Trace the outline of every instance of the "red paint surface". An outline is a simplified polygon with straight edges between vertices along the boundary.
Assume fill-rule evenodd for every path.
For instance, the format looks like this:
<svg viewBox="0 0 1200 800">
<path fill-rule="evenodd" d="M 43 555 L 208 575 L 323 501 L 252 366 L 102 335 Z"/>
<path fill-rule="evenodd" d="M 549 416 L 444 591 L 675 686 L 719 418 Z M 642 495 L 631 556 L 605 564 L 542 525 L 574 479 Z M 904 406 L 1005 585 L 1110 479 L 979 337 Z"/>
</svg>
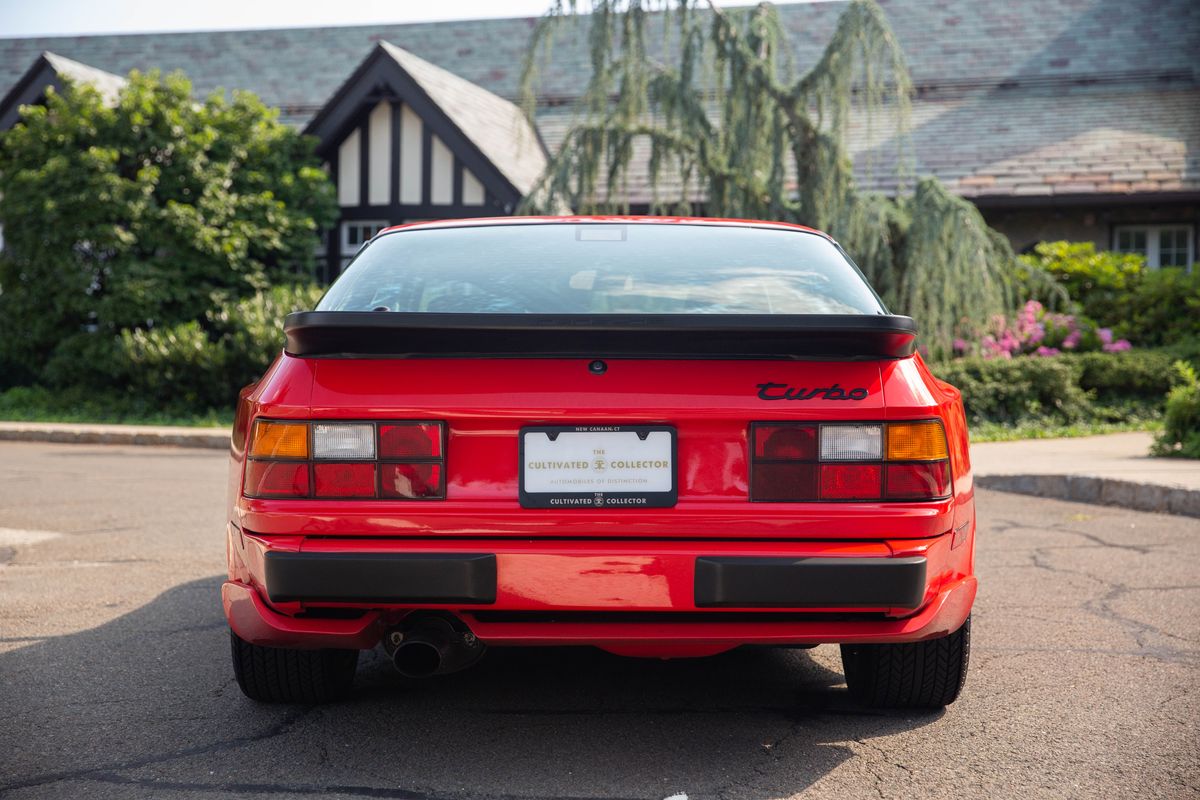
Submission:
<svg viewBox="0 0 1200 800">
<path fill-rule="evenodd" d="M 877 362 L 609 360 L 605 374 L 592 374 L 585 359 L 302 359 L 283 355 L 239 405 L 239 423 L 259 418 L 436 421 L 446 424 L 445 500 L 324 500 L 252 499 L 240 496 L 244 454 L 234 440 L 229 485 L 229 581 L 223 591 L 226 613 L 238 634 L 258 644 L 371 647 L 386 628 L 414 608 L 443 608 L 459 613 L 481 639 L 492 644 L 595 644 L 634 655 L 701 655 L 745 643 L 793 643 L 914 640 L 950 633 L 964 621 L 974 596 L 974 504 L 965 419 L 958 391 L 934 378 L 919 358 Z M 760 608 L 761 621 L 615 622 L 511 622 L 475 618 L 478 608 L 438 605 L 366 608 L 358 620 L 296 619 L 304 603 L 268 604 L 262 590 L 263 553 L 271 549 L 316 551 L 495 552 L 499 563 L 496 611 L 606 611 L 706 613 L 693 604 L 694 559 L 701 555 L 804 556 L 925 555 L 929 560 L 925 601 L 918 609 L 825 609 L 872 617 L 779 622 Z M 949 440 L 951 498 L 934 502 L 749 502 L 750 422 L 886 421 L 941 418 Z M 518 430 L 528 424 L 665 423 L 678 430 L 678 505 L 665 509 L 526 509 L 518 506 Z M 762 401 L 756 386 L 767 381 L 797 386 L 867 388 L 865 400 Z M 539 218 L 432 224 L 522 224 Z M 964 531 L 962 546 L 950 548 L 954 531 Z"/>
</svg>

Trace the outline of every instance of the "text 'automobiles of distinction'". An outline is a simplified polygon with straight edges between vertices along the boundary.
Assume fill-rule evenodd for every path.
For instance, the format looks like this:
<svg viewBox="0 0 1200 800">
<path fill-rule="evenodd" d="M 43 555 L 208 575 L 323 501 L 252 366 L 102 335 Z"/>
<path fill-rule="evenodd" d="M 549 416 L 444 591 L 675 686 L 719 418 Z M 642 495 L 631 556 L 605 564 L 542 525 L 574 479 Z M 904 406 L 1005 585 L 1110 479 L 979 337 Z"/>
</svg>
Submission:
<svg viewBox="0 0 1200 800">
<path fill-rule="evenodd" d="M 627 656 L 694 658 L 745 645 L 807 646 L 839 642 L 850 691 L 866 705 L 939 708 L 958 697 L 967 671 L 976 514 L 960 392 L 933 377 L 915 350 L 914 320 L 890 314 L 842 249 L 823 233 L 789 224 L 708 219 L 564 217 L 488 219 L 418 224 L 384 230 L 367 244 L 314 310 L 288 316 L 286 348 L 260 381 L 241 392 L 232 441 L 228 512 L 228 579 L 222 590 L 237 680 L 247 696 L 264 701 L 319 702 L 351 688 L 359 651 L 382 645 L 401 672 L 414 677 L 463 669 L 494 646 L 591 645 Z"/>
</svg>

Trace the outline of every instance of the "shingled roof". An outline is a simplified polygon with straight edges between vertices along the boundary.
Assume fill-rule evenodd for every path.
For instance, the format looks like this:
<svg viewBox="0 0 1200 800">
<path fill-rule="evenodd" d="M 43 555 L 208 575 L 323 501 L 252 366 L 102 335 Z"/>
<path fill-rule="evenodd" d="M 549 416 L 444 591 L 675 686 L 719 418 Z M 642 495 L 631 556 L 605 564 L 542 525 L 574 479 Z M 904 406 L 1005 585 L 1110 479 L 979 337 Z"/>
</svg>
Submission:
<svg viewBox="0 0 1200 800">
<path fill-rule="evenodd" d="M 880 0 L 907 55 L 917 91 L 911 145 L 916 174 L 935 174 L 980 203 L 1068 197 L 1108 197 L 1130 193 L 1191 197 L 1200 191 L 1200 5 L 1192 0 Z M 383 40 L 507 100 L 515 99 L 524 50 L 535 19 L 502 19 L 422 24 L 112 36 L 0 39 L 0 91 L 14 84 L 43 50 L 51 50 L 110 73 L 124 74 L 131 69 L 183 69 L 201 94 L 219 87 L 252 89 L 299 126 L 309 121 L 370 52 Z M 537 127 L 552 150 L 571 118 L 563 106 L 579 95 L 589 73 L 586 37 L 579 28 L 555 42 L 552 67 L 545 70 Z M 791 38 L 798 69 L 813 63 L 829 39 L 844 2 L 784 5 L 779 12 Z M 891 130 L 855 131 L 850 145 L 859 158 L 862 182 L 886 192 L 895 187 L 890 168 L 896 149 Z M 631 179 L 634 203 L 648 198 L 643 179 Z"/>
<path fill-rule="evenodd" d="M 61 91 L 64 80 L 87 84 L 98 90 L 105 103 L 115 103 L 119 91 L 126 84 L 126 79 L 50 52 L 43 52 L 17 81 L 9 87 L 0 100 L 0 130 L 5 130 L 19 119 L 19 106 L 36 102 L 43 98 L 49 86 Z"/>
<path fill-rule="evenodd" d="M 391 56 L 446 114 L 459 129 L 505 176 L 523 196 L 531 192 L 547 165 L 546 155 L 537 133 L 530 125 L 526 116 L 516 104 L 388 42 L 384 42 L 379 46 Z"/>
</svg>

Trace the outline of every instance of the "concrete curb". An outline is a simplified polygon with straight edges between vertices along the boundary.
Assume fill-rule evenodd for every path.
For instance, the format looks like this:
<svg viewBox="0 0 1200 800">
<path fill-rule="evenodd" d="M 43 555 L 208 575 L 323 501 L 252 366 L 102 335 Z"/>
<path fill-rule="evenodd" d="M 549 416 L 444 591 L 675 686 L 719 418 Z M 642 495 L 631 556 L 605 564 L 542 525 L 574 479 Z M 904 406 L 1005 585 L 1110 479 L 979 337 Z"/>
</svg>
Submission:
<svg viewBox="0 0 1200 800">
<path fill-rule="evenodd" d="M 48 423 L 0 422 L 0 441 L 50 442 L 57 443 L 84 444 L 172 446 L 176 447 L 214 449 L 227 449 L 230 443 L 230 431 L 223 428 L 188 428 L 163 426 L 116 425 Z"/>
<path fill-rule="evenodd" d="M 1200 517 L 1200 490 L 1084 475 L 1047 474 L 1043 475 L 993 475 L 977 476 L 974 483 L 981 488 L 1094 504 L 1118 506 L 1135 510 Z"/>
</svg>

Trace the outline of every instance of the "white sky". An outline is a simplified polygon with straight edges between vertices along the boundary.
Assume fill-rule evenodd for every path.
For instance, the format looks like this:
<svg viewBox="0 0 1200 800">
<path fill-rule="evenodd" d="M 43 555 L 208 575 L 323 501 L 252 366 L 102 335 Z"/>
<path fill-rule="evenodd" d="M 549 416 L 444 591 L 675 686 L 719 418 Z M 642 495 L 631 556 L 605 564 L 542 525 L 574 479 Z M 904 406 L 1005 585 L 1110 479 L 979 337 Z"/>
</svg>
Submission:
<svg viewBox="0 0 1200 800">
<path fill-rule="evenodd" d="M 327 0 L 0 0 L 0 37 L 234 29 L 333 26 L 504 17 L 538 16 L 548 8 L 551 0 L 338 0 L 334 3 Z M 752 0 L 727 0 L 726 5 L 747 5 Z"/>
</svg>

